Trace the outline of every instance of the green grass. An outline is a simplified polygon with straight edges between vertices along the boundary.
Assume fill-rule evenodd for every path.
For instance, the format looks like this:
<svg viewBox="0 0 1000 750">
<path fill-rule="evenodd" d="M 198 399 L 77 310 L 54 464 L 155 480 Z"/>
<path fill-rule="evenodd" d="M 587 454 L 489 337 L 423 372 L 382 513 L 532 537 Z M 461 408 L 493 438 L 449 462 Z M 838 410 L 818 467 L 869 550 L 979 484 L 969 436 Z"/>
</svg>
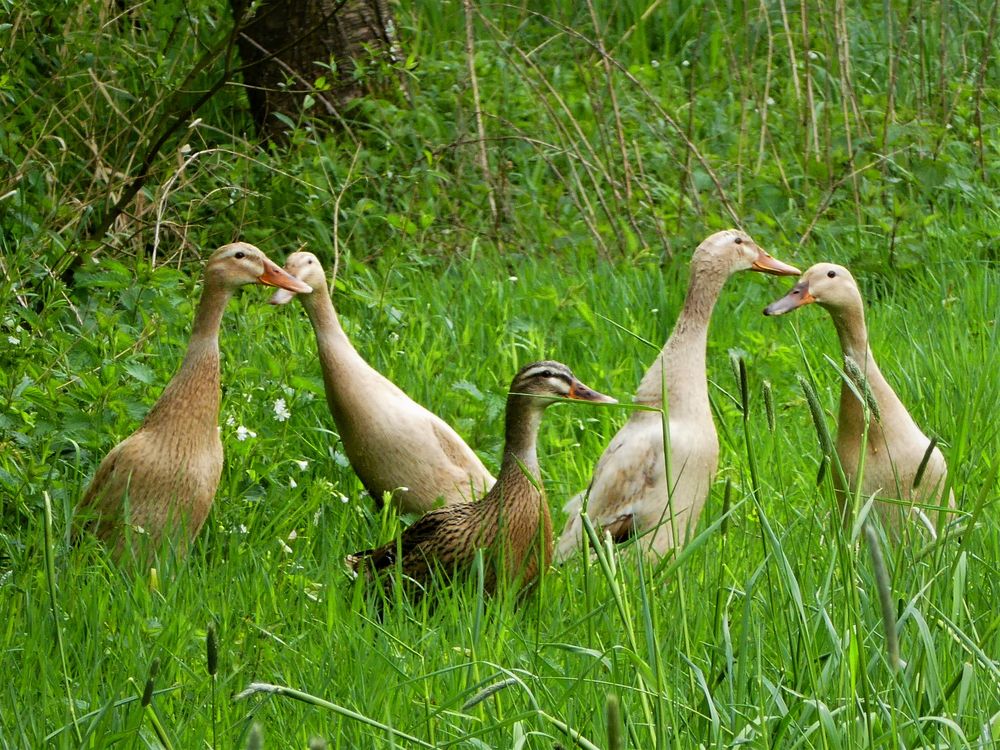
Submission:
<svg viewBox="0 0 1000 750">
<path fill-rule="evenodd" d="M 996 529 L 996 424 L 982 417 L 1000 408 L 997 272 L 987 265 L 932 260 L 917 279 L 888 287 L 868 306 L 873 345 L 880 364 L 921 426 L 943 437 L 962 511 L 982 513 L 963 536 L 931 547 L 885 544 L 905 668 L 894 675 L 885 657 L 880 612 L 866 551 L 832 522 L 829 482 L 816 487 L 817 440 L 795 375 L 811 368 L 826 411 L 834 414 L 839 377 L 822 355 L 836 355 L 832 325 L 818 307 L 778 321 L 760 316 L 764 304 L 786 292 L 787 282 L 744 273 L 729 282 L 715 315 L 708 358 L 723 447 L 722 469 L 695 540 L 679 560 L 652 571 L 626 555 L 603 567 L 578 561 L 545 576 L 539 592 L 518 608 L 512 596 L 482 600 L 474 580 L 444 592 L 438 606 L 394 604 L 378 623 L 375 607 L 342 572 L 344 553 L 388 539 L 399 527 L 391 513 L 376 514 L 345 463 L 326 408 L 310 329 L 301 308 L 268 308 L 264 290 L 246 289 L 227 314 L 223 334 L 225 395 L 222 416 L 227 462 L 215 509 L 189 561 L 158 570 L 158 584 L 118 571 L 93 544 L 73 551 L 64 546 L 65 519 L 102 453 L 131 429 L 176 366 L 195 289 L 172 271 L 141 272 L 141 284 L 94 289 L 85 340 L 74 336 L 80 324 L 68 309 L 47 311 L 48 336 L 22 344 L 31 355 L 21 366 L 37 382 L 22 389 L 16 402 L 25 419 L 51 423 L 51 432 L 14 457 L 54 498 L 55 618 L 50 608 L 40 497 L 28 489 L 16 499 L 29 511 L 19 528 L 4 530 L 0 670 L 8 675 L 0 731 L 4 745 L 76 747 L 67 690 L 86 745 L 156 744 L 152 711 L 173 747 L 239 746 L 256 720 L 268 746 L 303 746 L 315 735 L 340 748 L 392 744 L 386 725 L 437 747 L 509 747 L 525 736 L 529 747 L 573 746 L 553 718 L 599 747 L 605 745 L 605 704 L 611 694 L 619 698 L 627 747 L 734 746 L 743 740 L 786 747 L 925 746 L 988 742 L 1000 700 L 995 582 L 1000 539 Z M 558 357 L 593 387 L 627 398 L 653 352 L 601 315 L 656 343 L 666 337 L 682 297 L 685 269 L 597 261 L 572 276 L 556 265 L 522 260 L 513 281 L 503 261 L 479 259 L 429 265 L 346 263 L 335 296 L 349 333 L 370 362 L 459 427 L 491 468 L 497 468 L 503 391 L 517 366 L 539 357 Z M 539 451 L 553 509 L 585 483 L 599 452 L 627 411 L 559 406 L 546 416 Z M 309 693 L 342 708 L 338 711 L 279 696 L 233 697 L 253 682 L 273 683 Z M 745 351 L 751 403 L 745 439 L 730 349 Z M 206 627 L 216 628 L 219 646 L 215 720 L 206 657 Z M 773 384 L 777 429 L 768 431 L 760 388 L 765 378 Z M 123 303 L 135 285 L 159 303 L 128 313 Z M 152 660 L 160 662 L 150 709 L 139 704 Z M 285 398 L 293 415 L 284 423 L 273 419 L 276 398 Z M 777 255 L 803 266 L 815 258 L 774 248 Z M 749 476 L 745 440 L 753 446 L 759 475 Z M 723 486 L 732 483 L 729 515 L 722 519 Z M 242 443 L 234 437 L 239 424 L 258 433 Z M 137 347 L 131 338 L 144 329 L 155 333 Z M 57 627 L 66 650 L 66 675 L 60 662 Z M 476 703 L 476 695 L 499 682 L 504 686 Z M 87 363 L 116 362 L 94 375 Z"/>
<path fill-rule="evenodd" d="M 461 2 L 397 5 L 399 36 L 415 63 L 392 72 L 404 85 L 349 112 L 350 134 L 326 135 L 306 109 L 283 150 L 255 142 L 239 80 L 220 85 L 231 16 L 217 0 L 171 0 L 120 12 L 117 4 L 0 1 L 3 69 L 0 73 L 0 668 L 0 747 L 247 747 L 258 723 L 265 747 L 303 747 L 315 736 L 341 748 L 430 744 L 439 747 L 792 747 L 989 747 L 1000 730 L 1000 618 L 997 614 L 1000 372 L 998 242 L 1000 231 L 1000 48 L 997 3 L 682 2 L 474 4 L 473 36 L 489 169 L 480 166 Z M 222 331 L 226 465 L 214 510 L 189 560 L 133 577 L 94 544 L 67 548 L 70 513 L 103 455 L 138 424 L 180 362 L 196 300 L 200 258 L 233 237 L 253 242 L 277 260 L 303 244 L 332 266 L 334 247 L 341 253 L 335 300 L 352 340 L 372 364 L 456 427 L 493 471 L 498 467 L 505 388 L 519 366 L 542 357 L 566 361 L 587 384 L 626 400 L 668 331 L 683 299 L 688 254 L 708 232 L 738 223 L 778 257 L 804 268 L 820 259 L 848 264 L 864 288 L 874 355 L 923 430 L 940 438 L 967 528 L 937 544 L 881 539 L 905 667 L 891 669 L 872 566 L 859 530 L 840 529 L 801 378 L 813 383 L 824 420 L 833 429 L 839 385 L 836 338 L 827 315 L 815 306 L 774 321 L 759 314 L 790 282 L 747 273 L 729 281 L 716 310 L 709 343 L 710 388 L 722 445 L 721 468 L 696 536 L 680 555 L 651 570 L 629 555 L 603 555 L 550 572 L 521 607 L 510 593 L 483 600 L 474 577 L 443 592 L 438 605 L 376 607 L 342 571 L 343 554 L 390 539 L 406 520 L 374 511 L 348 466 L 325 404 L 312 335 L 300 307 L 269 308 L 264 289 L 245 289 L 229 309 Z M 539 454 L 558 529 L 564 501 L 585 486 L 599 454 L 628 410 L 559 406 L 546 413 Z M 284 694 L 238 696 L 255 681 L 306 693 Z M 208 629 L 217 633 L 217 672 L 208 674 Z M 219 91 L 175 124 L 174 119 L 214 85 Z M 275 420 L 275 400 L 285 398 L 292 418 Z M 773 400 L 773 430 L 765 408 L 766 382 Z M 737 378 L 743 357 L 747 408 Z"/>
</svg>

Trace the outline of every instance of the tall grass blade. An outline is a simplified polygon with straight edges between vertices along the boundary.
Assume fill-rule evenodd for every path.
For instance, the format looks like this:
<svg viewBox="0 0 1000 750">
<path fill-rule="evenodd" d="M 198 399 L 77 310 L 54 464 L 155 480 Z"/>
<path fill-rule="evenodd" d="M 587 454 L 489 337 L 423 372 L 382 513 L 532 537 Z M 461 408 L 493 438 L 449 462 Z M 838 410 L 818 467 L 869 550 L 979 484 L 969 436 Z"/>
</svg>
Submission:
<svg viewBox="0 0 1000 750">
<path fill-rule="evenodd" d="M 60 620 L 56 582 L 54 555 L 54 535 L 52 525 L 52 511 L 51 498 L 46 490 L 43 494 L 44 504 L 44 551 L 46 578 L 47 587 L 56 643 L 60 656 L 60 661 L 67 705 L 73 727 L 74 734 L 78 743 L 82 743 L 82 733 L 77 721 L 75 703 L 72 692 L 71 682 Z"/>
<path fill-rule="evenodd" d="M 902 665 L 900 658 L 895 609 L 892 597 L 890 577 L 881 550 L 876 532 L 869 522 L 864 524 L 864 533 L 870 553 L 882 619 L 888 660 L 892 670 L 898 671 Z"/>
<path fill-rule="evenodd" d="M 937 445 L 938 440 L 936 436 L 932 436 L 919 464 L 915 473 L 912 485 L 914 489 L 918 488 L 925 472 L 928 462 L 933 454 L 934 450 Z"/>
<path fill-rule="evenodd" d="M 379 730 L 388 734 L 393 738 L 404 740 L 420 747 L 433 748 L 433 745 L 422 740 L 355 711 L 302 691 L 292 688 L 269 683 L 254 682 L 232 699 L 238 701 L 258 693 L 277 695 L 290 698 L 321 708 L 331 711 L 343 717 Z"/>
</svg>

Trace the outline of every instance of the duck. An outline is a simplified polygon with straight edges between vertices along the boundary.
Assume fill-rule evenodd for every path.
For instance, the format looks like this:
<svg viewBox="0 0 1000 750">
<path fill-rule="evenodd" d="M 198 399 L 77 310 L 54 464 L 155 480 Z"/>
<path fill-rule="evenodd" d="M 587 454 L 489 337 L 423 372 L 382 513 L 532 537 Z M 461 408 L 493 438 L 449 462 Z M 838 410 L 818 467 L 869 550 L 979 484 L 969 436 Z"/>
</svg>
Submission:
<svg viewBox="0 0 1000 750">
<path fill-rule="evenodd" d="M 379 547 L 347 556 L 347 565 L 354 573 L 363 572 L 369 580 L 398 565 L 419 596 L 426 589 L 436 569 L 447 579 L 457 572 L 469 569 L 481 548 L 486 555 L 484 588 L 489 593 L 494 593 L 499 580 L 529 586 L 551 562 L 553 549 L 551 516 L 542 484 L 537 453 L 537 435 L 542 416 L 547 407 L 563 398 L 596 403 L 616 403 L 615 399 L 598 392 L 581 383 L 566 365 L 553 361 L 538 361 L 523 367 L 512 380 L 506 404 L 504 450 L 498 480 L 481 501 L 448 506 L 429 512 L 406 529 L 399 538 Z"/>
<path fill-rule="evenodd" d="M 942 451 L 919 428 L 879 368 L 871 351 L 862 294 L 854 277 L 845 266 L 824 262 L 811 266 L 787 295 L 767 306 L 763 313 L 768 316 L 779 316 L 814 302 L 827 310 L 836 328 L 848 377 L 853 372 L 859 382 L 841 385 L 837 435 L 835 448 L 843 473 L 835 471 L 832 478 L 845 522 L 850 494 L 860 490 L 863 501 L 876 495 L 875 509 L 885 525 L 896 532 L 901 531 L 905 516 L 910 516 L 936 537 L 937 512 L 926 513 L 919 505 L 938 505 L 947 482 L 947 466 Z M 947 508 L 955 509 L 954 493 L 949 490 Z M 866 391 L 875 404 L 865 405 L 858 397 L 867 398 Z M 918 482 L 921 464 L 925 467 Z M 884 503 L 880 498 L 897 500 Z"/>
<path fill-rule="evenodd" d="M 774 275 L 798 275 L 801 271 L 769 255 L 745 232 L 733 229 L 713 233 L 698 245 L 690 260 L 690 276 L 685 302 L 668 340 L 641 380 L 633 400 L 639 406 L 610 441 L 595 466 L 588 489 L 574 496 L 564 508 L 568 516 L 555 552 L 556 563 L 565 563 L 581 548 L 584 529 L 581 514 L 585 511 L 600 534 L 608 534 L 616 544 L 641 535 L 644 552 L 653 560 L 682 544 L 698 520 L 718 466 L 719 444 L 708 395 L 706 353 L 708 330 L 713 308 L 728 277 L 740 271 L 751 270 Z M 669 423 L 669 486 L 663 431 L 663 397 L 665 388 Z"/>
<path fill-rule="evenodd" d="M 476 454 L 451 426 L 429 410 L 414 401 L 395 384 L 368 364 L 353 346 L 342 327 L 328 290 L 325 271 L 315 255 L 307 250 L 291 254 L 286 260 L 285 270 L 315 290 L 307 294 L 296 294 L 284 289 L 277 290 L 269 302 L 281 306 L 298 296 L 314 329 L 327 402 L 349 462 L 367 492 L 381 509 L 384 496 L 401 513 L 423 514 L 435 507 L 446 506 L 482 497 L 496 482 Z"/>
<path fill-rule="evenodd" d="M 183 556 L 205 522 L 216 494 L 223 464 L 223 449 L 219 433 L 220 387 L 219 329 L 227 303 L 241 285 L 260 284 L 305 293 L 311 288 L 283 270 L 254 245 L 236 241 L 218 248 L 205 263 L 203 288 L 183 362 L 135 432 L 112 448 L 101 462 L 74 514 L 74 537 L 78 540 L 84 531 L 92 533 L 109 546 L 117 560 L 128 552 L 138 561 L 147 561 L 169 540 L 178 555 Z"/>
</svg>

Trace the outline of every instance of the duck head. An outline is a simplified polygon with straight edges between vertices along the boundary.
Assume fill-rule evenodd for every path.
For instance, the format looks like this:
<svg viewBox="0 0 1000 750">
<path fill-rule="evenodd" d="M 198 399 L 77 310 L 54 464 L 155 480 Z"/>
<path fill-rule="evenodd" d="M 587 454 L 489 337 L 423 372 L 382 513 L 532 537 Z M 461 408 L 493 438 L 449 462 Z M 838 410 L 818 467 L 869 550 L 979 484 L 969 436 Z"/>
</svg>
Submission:
<svg viewBox="0 0 1000 750">
<path fill-rule="evenodd" d="M 834 312 L 854 308 L 861 308 L 862 298 L 856 282 L 848 270 L 842 266 L 829 263 L 819 263 L 806 270 L 801 279 L 786 296 L 772 303 L 764 309 L 764 315 L 771 316 L 781 315 L 803 306 L 814 302 Z"/>
<path fill-rule="evenodd" d="M 775 275 L 800 275 L 799 269 L 776 259 L 759 247 L 747 233 L 733 228 L 712 234 L 699 245 L 692 258 L 692 264 L 709 264 L 726 270 L 730 274 L 740 271 L 749 270 Z"/>
<path fill-rule="evenodd" d="M 312 252 L 300 251 L 291 254 L 286 260 L 284 271 L 313 288 L 307 290 L 312 293 L 313 289 L 326 289 L 326 279 L 325 272 L 319 260 Z M 285 305 L 295 297 L 295 290 L 280 289 L 272 295 L 269 302 L 274 305 Z"/>
<path fill-rule="evenodd" d="M 593 390 L 577 379 L 568 366 L 554 361 L 540 361 L 528 365 L 522 368 L 513 379 L 510 390 L 511 394 L 531 396 L 533 401 L 544 407 L 563 399 L 587 401 L 598 403 L 617 403 L 616 399 Z"/>
<path fill-rule="evenodd" d="M 236 242 L 222 246 L 211 255 L 206 264 L 205 275 L 206 282 L 211 285 L 231 289 L 250 284 L 260 284 L 277 287 L 290 292 L 312 292 L 311 287 L 286 272 L 255 246 L 242 242 Z"/>
</svg>

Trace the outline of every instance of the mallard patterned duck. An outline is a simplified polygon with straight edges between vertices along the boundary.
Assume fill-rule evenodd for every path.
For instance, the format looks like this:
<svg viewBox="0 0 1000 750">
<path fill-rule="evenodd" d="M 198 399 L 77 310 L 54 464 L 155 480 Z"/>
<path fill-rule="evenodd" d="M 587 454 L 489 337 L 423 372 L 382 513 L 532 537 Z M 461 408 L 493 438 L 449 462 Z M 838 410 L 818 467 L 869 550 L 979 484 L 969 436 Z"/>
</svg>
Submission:
<svg viewBox="0 0 1000 750">
<path fill-rule="evenodd" d="M 847 501 L 846 490 L 857 490 L 859 482 L 863 502 L 873 495 L 915 503 L 938 504 L 947 480 L 947 466 L 942 453 L 918 427 L 876 364 L 870 348 L 862 295 L 853 276 L 842 266 L 826 263 L 811 266 L 787 295 L 764 309 L 765 316 L 781 315 L 814 302 L 829 311 L 838 335 L 848 376 L 860 377 L 854 388 L 843 381 L 841 388 L 836 449 L 845 477 L 835 471 L 833 477 L 843 507 Z M 889 527 L 899 531 L 905 514 L 922 522 L 934 535 L 937 513 L 926 513 L 918 507 L 878 502 L 875 507 Z M 864 394 L 865 384 L 877 407 L 866 429 L 865 407 L 856 394 Z M 926 465 L 919 485 L 914 484 L 921 463 Z M 948 508 L 955 508 L 954 494 L 949 493 Z M 844 477 L 849 487 L 842 486 Z"/>
<path fill-rule="evenodd" d="M 370 366 L 354 348 L 341 325 L 328 291 L 324 270 L 316 256 L 308 252 L 296 252 L 287 258 L 285 270 L 313 288 L 313 293 L 298 295 L 314 328 L 328 404 L 349 461 L 368 493 L 380 506 L 385 492 L 400 511 L 423 513 L 437 506 L 465 502 L 481 496 L 494 484 L 494 479 L 476 455 L 455 431 L 441 419 L 408 397 L 401 389 Z M 290 291 L 280 290 L 271 297 L 272 304 L 285 304 L 295 296 Z"/>
<path fill-rule="evenodd" d="M 309 286 L 286 273 L 254 246 L 239 241 L 217 249 L 207 261 L 204 274 L 204 287 L 183 362 L 137 431 L 114 447 L 103 460 L 77 509 L 75 534 L 86 528 L 113 547 L 114 556 L 121 557 L 127 546 L 138 560 L 147 560 L 168 538 L 178 554 L 183 554 L 206 520 L 218 486 L 223 462 L 223 449 L 219 435 L 220 377 L 219 326 L 228 301 L 238 287 L 250 284 L 264 284 L 302 293 L 310 291 Z"/>
<path fill-rule="evenodd" d="M 574 497 L 565 508 L 569 516 L 556 550 L 556 562 L 565 561 L 580 549 L 583 527 L 580 513 L 585 509 L 598 531 L 610 534 L 617 543 L 641 533 L 643 548 L 657 557 L 683 542 L 689 530 L 695 528 L 717 467 L 719 446 L 708 394 L 706 367 L 707 334 L 713 308 L 726 280 L 737 271 L 749 270 L 778 275 L 799 275 L 799 270 L 768 255 L 743 231 L 727 230 L 711 235 L 699 245 L 692 256 L 688 291 L 682 311 L 666 344 L 640 383 L 634 402 L 660 409 L 665 385 L 669 420 L 670 492 L 668 488 L 661 412 L 637 409 L 613 438 L 596 465 L 589 490 Z"/>
<path fill-rule="evenodd" d="M 512 381 L 506 407 L 505 445 L 499 478 L 488 494 L 480 502 L 455 505 L 432 511 L 405 530 L 400 538 L 378 548 L 357 553 L 346 558 L 350 567 L 370 576 L 399 564 L 404 575 L 423 586 L 429 582 L 435 569 L 448 576 L 471 565 L 479 548 L 486 552 L 486 591 L 493 592 L 499 578 L 525 585 L 533 581 L 550 562 L 552 555 L 552 533 L 550 513 L 542 488 L 536 446 L 537 433 L 544 410 L 559 398 L 604 403 L 616 403 L 614 399 L 599 393 L 582 384 L 564 364 L 543 360 L 524 367 Z"/>
</svg>

